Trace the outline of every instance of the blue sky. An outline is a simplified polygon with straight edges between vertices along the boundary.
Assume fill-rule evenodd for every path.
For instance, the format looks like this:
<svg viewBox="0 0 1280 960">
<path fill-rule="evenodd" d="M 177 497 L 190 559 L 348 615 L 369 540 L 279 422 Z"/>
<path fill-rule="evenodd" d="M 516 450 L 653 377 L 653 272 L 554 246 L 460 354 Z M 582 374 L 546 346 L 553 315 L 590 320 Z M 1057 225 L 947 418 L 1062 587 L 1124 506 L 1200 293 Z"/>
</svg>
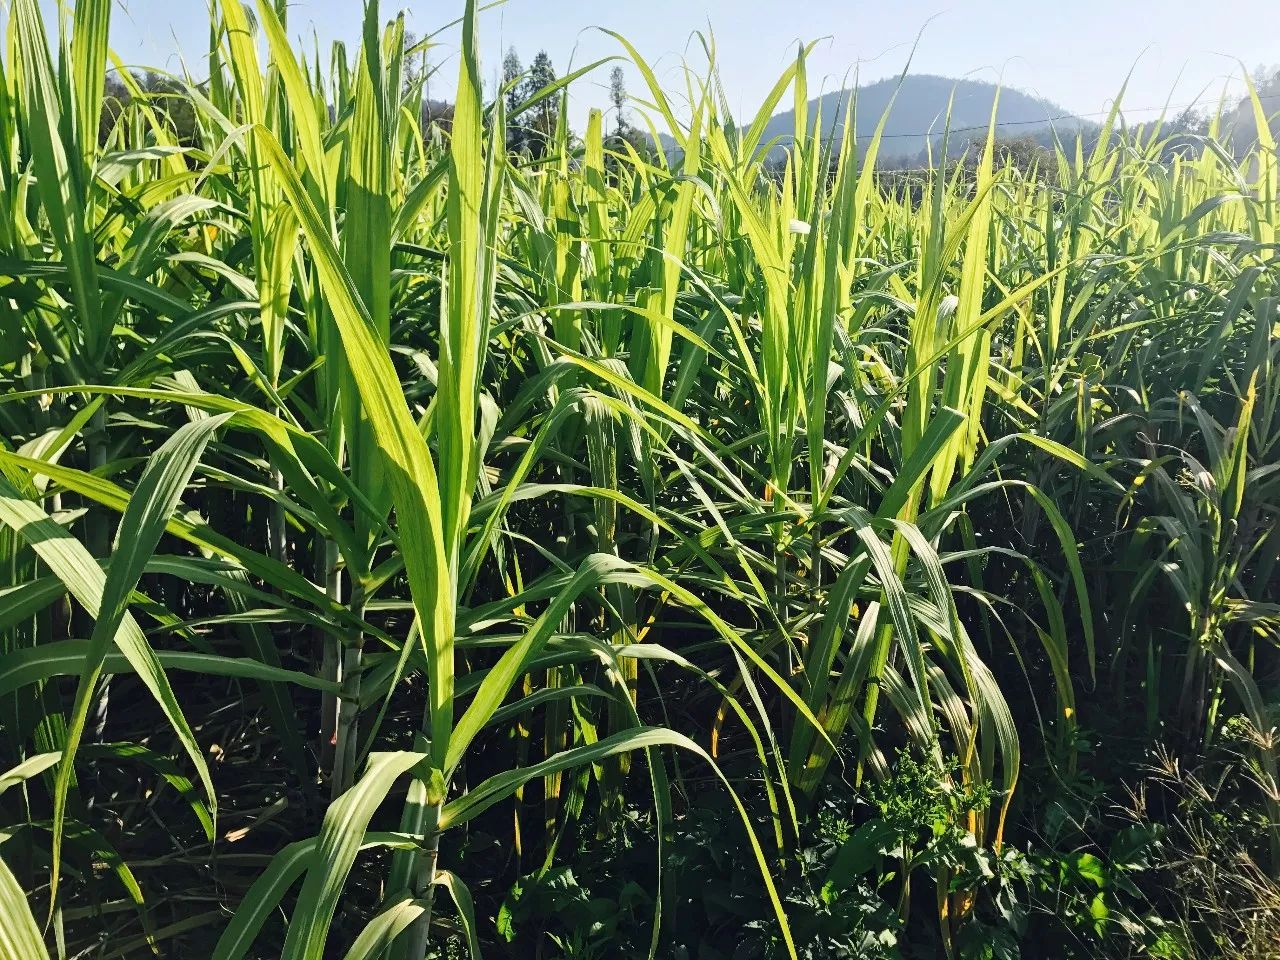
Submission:
<svg viewBox="0 0 1280 960">
<path fill-rule="evenodd" d="M 917 32 L 924 31 L 912 70 L 995 80 L 1036 92 L 1081 115 L 1103 110 L 1137 63 L 1125 102 L 1136 120 L 1152 116 L 1140 108 L 1193 101 L 1206 90 L 1213 101 L 1242 61 L 1250 67 L 1280 61 L 1275 0 L 1058 0 L 789 0 L 512 0 L 482 15 L 481 38 L 486 82 L 496 78 L 504 48 L 514 45 L 526 63 L 544 47 L 560 71 L 621 51 L 614 40 L 590 28 L 603 25 L 626 35 L 654 65 L 669 90 L 683 87 L 679 67 L 682 56 L 702 62 L 692 32 L 713 27 L 722 77 L 739 117 L 752 113 L 794 53 L 794 41 L 824 38 L 811 58 L 810 89 L 838 87 L 849 70 L 860 62 L 863 78 L 874 79 L 899 73 Z M 179 50 L 195 74 L 202 75 L 207 38 L 206 0 L 120 0 L 113 16 L 113 43 L 125 62 L 177 68 Z M 361 0 L 297 0 L 290 7 L 289 31 L 296 37 L 357 40 Z M 459 15 L 460 0 L 381 0 L 384 19 L 404 8 L 409 29 L 425 35 Z M 578 126 L 589 108 L 606 103 L 607 66 L 595 80 L 581 80 L 573 96 L 573 120 Z M 434 59 L 446 62 L 432 95 L 449 96 L 456 70 L 456 32 L 442 35 Z M 627 74 L 632 93 L 642 92 L 634 69 Z"/>
</svg>

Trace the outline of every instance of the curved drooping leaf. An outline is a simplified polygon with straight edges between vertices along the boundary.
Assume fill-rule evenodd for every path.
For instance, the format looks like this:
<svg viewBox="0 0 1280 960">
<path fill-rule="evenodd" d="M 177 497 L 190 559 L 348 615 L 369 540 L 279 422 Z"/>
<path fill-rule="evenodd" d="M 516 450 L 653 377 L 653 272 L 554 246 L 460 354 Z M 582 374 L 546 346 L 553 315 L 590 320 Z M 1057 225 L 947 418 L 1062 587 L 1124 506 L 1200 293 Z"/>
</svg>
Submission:
<svg viewBox="0 0 1280 960">
<path fill-rule="evenodd" d="M 4 960 L 45 960 L 49 955 L 45 947 L 27 895 L 5 861 L 3 855 L 3 845 L 0 843 L 0 957 Z"/>
<path fill-rule="evenodd" d="M 156 660 L 165 670 L 293 684 L 307 689 L 336 692 L 337 684 L 299 672 L 273 666 L 249 659 L 187 651 L 154 651 Z M 24 686 L 57 676 L 78 676 L 91 649 L 88 640 L 65 640 L 23 649 L 7 654 L 0 666 L 0 696 Z M 105 674 L 134 673 L 136 668 L 124 654 L 109 654 L 103 658 L 101 672 Z"/>
<path fill-rule="evenodd" d="M 328 931 L 340 896 L 357 853 L 364 844 L 368 823 L 396 780 L 428 758 L 423 754 L 408 752 L 371 754 L 366 771 L 350 790 L 340 796 L 327 810 L 292 916 L 282 955 L 283 960 L 322 960 Z"/>
<path fill-rule="evenodd" d="M 0 775 L 0 793 L 29 779 L 42 773 L 55 765 L 61 757 L 61 753 L 49 752 L 32 756 Z"/>
<path fill-rule="evenodd" d="M 432 905 L 426 901 L 407 898 L 396 902 L 383 910 L 366 925 L 345 955 L 345 960 L 373 960 L 382 956 L 395 940 L 420 918 L 428 915 Z"/>
<path fill-rule="evenodd" d="M 746 831 L 790 956 L 795 960 L 797 955 L 786 915 L 773 878 L 773 871 L 760 846 L 746 809 L 717 764 L 701 747 L 683 735 L 665 728 L 642 728 L 625 731 L 593 743 L 556 754 L 538 763 L 497 774 L 478 784 L 462 796 L 446 803 L 440 815 L 440 829 L 446 829 L 463 823 L 516 792 L 520 787 L 532 780 L 622 753 L 658 746 L 674 746 L 694 754 L 708 764 L 731 796 Z"/>
<path fill-rule="evenodd" d="M 105 575 L 87 549 L 47 516 L 39 506 L 16 495 L 9 485 L 0 479 L 0 520 L 22 535 L 96 621 L 85 654 L 54 793 L 52 885 L 56 891 L 67 796 L 71 781 L 73 760 L 86 724 L 98 678 L 110 647 L 115 644 L 153 694 L 199 773 L 211 809 L 216 817 L 216 796 L 204 755 L 179 706 L 162 667 L 127 608 L 139 578 L 174 511 L 211 436 L 226 421 L 226 415 L 194 421 L 177 430 L 149 462 L 122 515 L 109 571 Z"/>
<path fill-rule="evenodd" d="M 259 874 L 228 922 L 211 955 L 211 960 L 243 960 L 252 948 L 254 941 L 269 918 L 278 908 L 281 901 L 296 881 L 312 864 L 320 842 L 319 837 L 293 842 L 277 853 L 263 872 Z M 365 835 L 358 849 L 363 850 L 379 847 L 414 847 L 414 839 L 401 834 L 370 832 Z"/>
</svg>

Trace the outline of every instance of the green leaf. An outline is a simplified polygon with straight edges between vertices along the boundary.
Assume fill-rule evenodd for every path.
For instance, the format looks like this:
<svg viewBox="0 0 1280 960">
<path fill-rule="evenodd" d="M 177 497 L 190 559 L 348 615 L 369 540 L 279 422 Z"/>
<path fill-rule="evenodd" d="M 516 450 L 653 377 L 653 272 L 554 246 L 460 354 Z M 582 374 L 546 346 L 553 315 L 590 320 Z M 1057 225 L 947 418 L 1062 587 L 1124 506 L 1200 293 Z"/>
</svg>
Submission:
<svg viewBox="0 0 1280 960">
<path fill-rule="evenodd" d="M 474 737 L 483 728 L 498 709 L 530 659 L 538 653 L 554 632 L 560 630 L 564 616 L 571 606 L 584 591 L 600 584 L 609 572 L 629 568 L 628 564 L 611 555 L 597 554 L 587 559 L 528 631 L 505 651 L 499 661 L 487 673 L 470 705 L 455 728 L 445 764 L 447 774 L 457 766 Z"/>
<path fill-rule="evenodd" d="M 154 455 L 130 499 L 119 526 L 110 573 L 105 575 L 88 551 L 33 503 L 20 497 L 7 482 L 0 480 L 0 520 L 24 537 L 96 621 L 86 652 L 54 791 L 52 887 L 56 890 L 67 799 L 75 754 L 84 730 L 95 689 L 110 646 L 114 643 L 152 693 L 198 772 L 211 808 L 216 813 L 216 797 L 204 756 L 179 706 L 162 667 L 127 608 L 136 584 L 212 434 L 226 418 L 215 417 L 192 422 L 179 429 Z"/>
<path fill-rule="evenodd" d="M 43 943 L 39 928 L 32 913 L 27 893 L 22 888 L 4 860 L 0 856 L 0 959 L 9 960 L 45 960 L 49 955 Z"/>
<path fill-rule="evenodd" d="M 155 452 L 131 497 L 118 527 L 109 571 L 104 578 L 100 570 L 84 567 L 84 560 L 93 563 L 86 550 L 46 519 L 39 524 L 44 530 L 53 527 L 67 550 L 57 555 L 76 561 L 76 582 L 66 581 L 68 588 L 95 618 L 67 731 L 63 764 L 59 767 L 54 799 L 53 885 L 56 890 L 62 834 L 74 757 L 85 727 L 99 676 L 111 645 L 115 644 L 156 698 L 200 775 L 212 813 L 216 816 L 216 795 L 204 756 L 180 708 L 161 665 L 128 612 L 129 603 L 144 568 L 155 549 L 210 439 L 229 417 L 222 415 L 188 422 Z M 31 541 L 39 554 L 42 545 Z"/>
<path fill-rule="evenodd" d="M 254 680 L 273 683 L 288 683 L 307 689 L 336 692 L 338 684 L 302 673 L 244 658 L 228 657 L 224 655 L 181 651 L 154 651 L 154 657 L 165 670 Z M 7 654 L 0 666 L 0 695 L 6 695 L 23 686 L 58 676 L 79 676 L 90 649 L 89 640 L 67 640 L 48 643 Z M 133 664 L 125 655 L 108 653 L 103 659 L 101 672 L 106 675 L 136 672 Z"/>
<path fill-rule="evenodd" d="M 282 954 L 282 960 L 323 960 L 327 936 L 342 890 L 357 854 L 365 842 L 365 833 L 372 817 L 397 779 L 427 759 L 424 754 L 405 752 L 371 754 L 366 772 L 355 785 L 329 806 L 294 909 Z"/>
<path fill-rule="evenodd" d="M 405 899 L 396 902 L 382 911 L 365 926 L 345 956 L 345 960 L 373 960 L 384 955 L 384 951 L 406 930 L 430 911 L 431 905 L 425 900 Z"/>
<path fill-rule="evenodd" d="M 476 919 L 472 898 L 466 886 L 452 872 L 441 870 L 436 873 L 434 883 L 445 888 L 454 902 L 472 960 L 480 960 L 480 953 Z"/>
<path fill-rule="evenodd" d="M 408 408 L 396 371 L 327 229 L 273 134 L 259 126 L 253 134 L 278 178 L 311 249 L 319 279 L 341 337 L 347 362 L 380 451 L 401 527 L 413 526 L 416 533 L 401 544 L 411 592 L 429 654 L 429 695 L 432 703 L 431 744 L 433 760 L 443 765 L 452 728 L 454 611 L 451 566 L 445 551 L 445 530 L 437 475 L 431 453 Z"/>
<path fill-rule="evenodd" d="M 893 828 L 882 820 L 874 819 L 863 824 L 838 848 L 827 874 L 826 881 L 842 891 L 854 883 L 857 877 L 870 871 L 897 840 Z"/>
<path fill-rule="evenodd" d="M 719 767 L 701 747 L 684 735 L 663 728 L 642 727 L 619 733 L 591 744 L 561 752 L 535 764 L 497 774 L 478 784 L 463 795 L 445 804 L 440 819 L 440 828 L 445 829 L 464 823 L 516 792 L 523 785 L 534 780 L 623 753 L 660 746 L 674 746 L 692 753 L 708 763 L 732 798 L 745 828 L 790 956 L 795 960 L 797 956 L 789 925 L 774 882 L 771 869 L 760 846 L 747 811 Z"/>
<path fill-rule="evenodd" d="M 61 757 L 61 753 L 49 752 L 33 756 L 0 775 L 0 794 L 32 777 L 37 776 L 55 765 Z"/>
<path fill-rule="evenodd" d="M 275 855 L 268 866 L 255 880 L 244 896 L 214 948 L 210 960 L 244 960 L 262 927 L 297 879 L 314 861 L 321 838 L 315 837 L 289 844 Z M 413 839 L 400 834 L 382 833 L 366 833 L 360 845 L 361 850 L 379 847 L 405 847 L 414 845 Z"/>
</svg>

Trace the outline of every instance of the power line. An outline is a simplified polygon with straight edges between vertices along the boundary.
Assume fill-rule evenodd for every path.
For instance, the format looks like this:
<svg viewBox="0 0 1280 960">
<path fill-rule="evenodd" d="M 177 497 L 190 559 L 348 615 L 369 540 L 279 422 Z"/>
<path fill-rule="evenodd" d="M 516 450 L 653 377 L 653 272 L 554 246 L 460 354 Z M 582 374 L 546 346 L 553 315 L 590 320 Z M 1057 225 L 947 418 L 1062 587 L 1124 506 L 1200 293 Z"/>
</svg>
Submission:
<svg viewBox="0 0 1280 960">
<path fill-rule="evenodd" d="M 1077 113 L 1048 116 L 1041 119 L 1002 121 L 993 124 L 997 128 L 1020 126 L 1044 125 L 1063 120 L 1080 120 L 1093 117 L 1102 117 L 1110 115 L 1110 109 L 1091 113 Z M 1136 108 L 1122 109 L 1118 112 L 1122 115 L 1183 110 L 1200 105 L 1200 100 L 1185 103 Z M 887 133 L 882 135 L 882 140 L 941 136 L 948 131 L 943 128 L 911 133 Z M 988 123 L 962 127 L 952 127 L 949 133 L 963 133 L 989 129 Z M 1280 94 L 1259 96 L 1262 102 L 1273 100 L 1280 102 Z M 872 138 L 875 134 L 856 134 L 855 139 L 867 140 Z"/>
</svg>

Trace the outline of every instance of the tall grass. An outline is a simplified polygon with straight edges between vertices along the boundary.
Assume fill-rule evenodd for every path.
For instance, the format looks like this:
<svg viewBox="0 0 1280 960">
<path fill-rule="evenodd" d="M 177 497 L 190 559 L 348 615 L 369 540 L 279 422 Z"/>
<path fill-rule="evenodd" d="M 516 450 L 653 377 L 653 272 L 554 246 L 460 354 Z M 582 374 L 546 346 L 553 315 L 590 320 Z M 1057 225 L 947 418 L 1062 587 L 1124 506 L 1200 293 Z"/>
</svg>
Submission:
<svg viewBox="0 0 1280 960">
<path fill-rule="evenodd" d="M 575 834 L 608 836 L 636 802 L 649 807 L 657 853 L 650 956 L 660 953 L 677 898 L 660 865 L 704 768 L 732 800 L 787 952 L 796 955 L 780 891 L 804 824 L 832 777 L 883 778 L 901 748 L 921 755 L 944 785 L 993 785 L 999 802 L 961 823 L 979 845 L 1001 848 L 1028 750 L 1068 784 L 1078 762 L 1079 727 L 1110 702 L 1141 698 L 1148 726 L 1198 750 L 1238 713 L 1258 732 L 1257 773 L 1278 824 L 1271 708 L 1258 679 L 1274 667 L 1277 599 L 1277 157 L 1267 136 L 1239 159 L 1217 140 L 1169 160 L 1159 128 L 1128 132 L 1115 112 L 1092 149 L 1061 145 L 1052 182 L 1001 163 L 994 115 L 973 167 L 937 160 L 918 184 L 877 181 L 878 142 L 824 142 L 809 119 L 805 47 L 749 122 L 727 116 L 709 41 L 705 71 L 687 70 L 688 110 L 678 112 L 638 50 L 615 38 L 645 84 L 648 122 L 679 145 L 671 157 L 607 140 L 597 112 L 579 143 L 563 121 L 544 159 L 508 154 L 504 130 L 596 64 L 517 103 L 483 100 L 474 1 L 463 10 L 455 112 L 447 129 L 421 127 L 423 84 L 404 81 L 405 26 L 368 3 L 359 49 L 335 46 L 329 62 L 290 44 L 283 3 L 216 2 L 210 14 L 210 78 L 176 77 L 197 131 L 181 140 L 168 99 L 137 90 L 100 133 L 111 3 L 82 0 L 52 49 L 37 2 L 14 0 L 0 66 L 0 668 L 1 956 L 75 955 L 105 936 L 120 956 L 193 937 L 220 960 L 262 955 L 425 958 L 441 934 L 477 953 L 493 929 L 450 859 L 473 820 L 504 831 L 520 872 L 549 867 Z M 126 799 L 131 783 L 177 791 L 182 857 L 208 861 L 205 911 L 179 908 L 119 851 L 151 801 Z M 257 807 L 226 758 L 249 727 L 288 786 Z M 935 902 L 946 949 L 974 906 L 971 893 L 942 878 Z M 794 137 L 762 144 L 764 124 L 790 92 L 797 106 Z M 249 834 L 260 861 L 250 877 L 219 878 Z M 253 832 L 288 807 L 275 841 Z M 895 878 L 905 912 L 911 875 Z"/>
</svg>

